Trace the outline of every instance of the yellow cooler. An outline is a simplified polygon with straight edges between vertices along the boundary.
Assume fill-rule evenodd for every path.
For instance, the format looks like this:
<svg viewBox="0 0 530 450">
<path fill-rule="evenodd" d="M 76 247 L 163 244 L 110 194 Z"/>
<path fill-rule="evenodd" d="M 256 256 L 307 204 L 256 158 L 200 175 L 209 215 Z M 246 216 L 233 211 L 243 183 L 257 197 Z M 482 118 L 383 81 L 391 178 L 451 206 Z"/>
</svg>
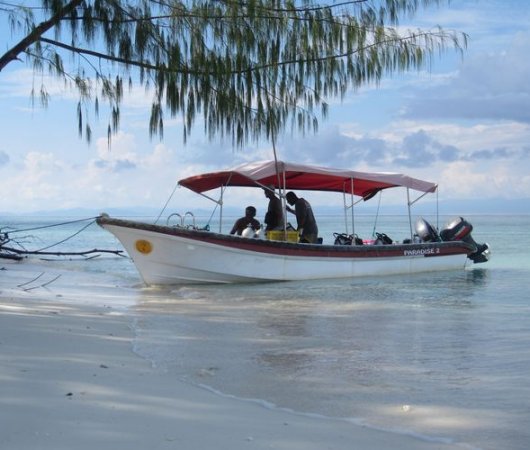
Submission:
<svg viewBox="0 0 530 450">
<path fill-rule="evenodd" d="M 294 230 L 285 231 L 281 230 L 272 230 L 265 233 L 268 240 L 284 241 L 293 242 L 298 242 L 299 240 L 298 232 Z"/>
</svg>

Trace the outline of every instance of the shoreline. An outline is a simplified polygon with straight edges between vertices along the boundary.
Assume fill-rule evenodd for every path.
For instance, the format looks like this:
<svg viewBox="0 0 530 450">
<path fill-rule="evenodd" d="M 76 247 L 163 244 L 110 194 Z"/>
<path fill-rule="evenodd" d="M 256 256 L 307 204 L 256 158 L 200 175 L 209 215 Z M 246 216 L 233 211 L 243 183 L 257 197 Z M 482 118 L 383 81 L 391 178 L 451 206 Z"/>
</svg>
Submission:
<svg viewBox="0 0 530 450">
<path fill-rule="evenodd" d="M 5 264 L 0 273 L 0 353 L 3 362 L 0 371 L 0 447 L 15 450 L 45 450 L 110 448 L 114 450 L 174 449 L 282 449 L 296 450 L 349 449 L 384 449 L 418 450 L 463 448 L 457 444 L 426 441 L 413 436 L 374 429 L 342 420 L 308 416 L 263 406 L 258 403 L 229 397 L 180 381 L 169 373 L 153 369 L 149 362 L 133 352 L 132 314 L 126 309 L 68 302 L 68 290 L 63 293 L 60 284 L 52 291 L 41 289 L 33 293 L 14 291 L 20 272 Z"/>
</svg>

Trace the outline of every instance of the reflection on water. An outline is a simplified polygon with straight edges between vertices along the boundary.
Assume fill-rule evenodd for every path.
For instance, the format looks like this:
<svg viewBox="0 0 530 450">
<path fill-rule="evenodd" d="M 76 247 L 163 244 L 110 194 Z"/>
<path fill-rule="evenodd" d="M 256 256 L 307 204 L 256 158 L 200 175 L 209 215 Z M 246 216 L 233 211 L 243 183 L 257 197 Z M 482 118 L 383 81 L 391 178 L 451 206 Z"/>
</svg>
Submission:
<svg viewBox="0 0 530 450">
<path fill-rule="evenodd" d="M 208 385 L 222 392 L 245 398 L 258 398 L 289 409 L 333 416 L 359 418 L 379 427 L 409 429 L 426 435 L 450 437 L 477 444 L 495 438 L 500 427 L 509 426 L 514 440 L 530 439 L 522 418 L 528 415 L 528 402 L 521 392 L 530 393 L 530 383 L 525 375 L 515 379 L 507 373 L 506 366 L 526 373 L 530 366 L 530 351 L 527 344 L 530 333 L 521 313 L 526 306 L 521 300 L 526 293 L 512 286 L 509 295 L 504 295 L 502 271 L 493 273 L 486 268 L 466 271 L 350 280 L 334 280 L 212 287 L 181 288 L 173 290 L 144 290 L 144 300 L 137 305 L 138 314 L 136 350 L 162 368 L 190 382 Z M 510 406 L 501 410 L 494 406 L 509 402 Z M 511 448 L 504 441 L 502 448 Z"/>
<path fill-rule="evenodd" d="M 487 280 L 489 274 L 489 270 L 484 268 L 475 268 L 475 269 L 463 272 L 466 276 L 466 280 L 473 285 L 480 286 L 484 286 Z"/>
</svg>

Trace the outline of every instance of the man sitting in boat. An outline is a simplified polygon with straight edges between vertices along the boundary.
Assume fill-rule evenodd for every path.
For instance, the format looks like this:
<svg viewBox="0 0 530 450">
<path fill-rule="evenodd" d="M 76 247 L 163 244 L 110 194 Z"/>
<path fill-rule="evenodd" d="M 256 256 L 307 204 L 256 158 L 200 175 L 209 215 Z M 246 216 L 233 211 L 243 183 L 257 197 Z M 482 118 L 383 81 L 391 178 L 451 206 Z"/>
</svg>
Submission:
<svg viewBox="0 0 530 450">
<path fill-rule="evenodd" d="M 269 199 L 269 201 L 267 212 L 264 221 L 266 225 L 265 232 L 273 230 L 283 229 L 284 225 L 283 207 L 280 199 L 275 195 L 274 190 L 274 186 L 270 186 L 264 189 L 265 196 Z"/>
<path fill-rule="evenodd" d="M 286 194 L 286 199 L 290 206 L 294 206 L 294 210 L 288 207 L 288 211 L 294 213 L 297 219 L 297 230 L 300 236 L 300 242 L 311 243 L 318 243 L 318 228 L 312 211 L 311 204 L 303 198 L 298 198 L 294 192 L 291 191 Z"/>
<path fill-rule="evenodd" d="M 253 231 L 256 232 L 260 229 L 261 225 L 259 221 L 255 219 L 256 212 L 256 208 L 252 206 L 248 206 L 245 210 L 245 216 L 240 218 L 235 222 L 230 234 L 242 235 L 244 230 L 250 226 Z"/>
</svg>

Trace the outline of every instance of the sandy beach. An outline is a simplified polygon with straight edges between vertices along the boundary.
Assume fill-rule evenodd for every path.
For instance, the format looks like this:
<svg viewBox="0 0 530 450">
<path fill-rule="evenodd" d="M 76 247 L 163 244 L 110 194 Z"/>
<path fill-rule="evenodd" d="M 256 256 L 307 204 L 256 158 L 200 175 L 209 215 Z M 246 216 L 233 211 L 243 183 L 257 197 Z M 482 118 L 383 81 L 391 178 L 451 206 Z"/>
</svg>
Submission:
<svg viewBox="0 0 530 450">
<path fill-rule="evenodd" d="M 42 288 L 26 291 L 18 287 L 25 266 L 0 263 L 0 353 L 2 361 L 0 372 L 0 448 L 7 450 L 118 449 L 287 449 L 291 450 L 354 449 L 446 449 L 458 447 L 449 444 L 422 440 L 411 436 L 376 430 L 346 421 L 305 416 L 267 407 L 257 403 L 222 396 L 196 386 L 186 384 L 155 368 L 132 351 L 131 317 L 127 309 L 109 306 L 77 305 L 67 302 L 68 290 L 58 283 L 53 290 Z"/>
</svg>

